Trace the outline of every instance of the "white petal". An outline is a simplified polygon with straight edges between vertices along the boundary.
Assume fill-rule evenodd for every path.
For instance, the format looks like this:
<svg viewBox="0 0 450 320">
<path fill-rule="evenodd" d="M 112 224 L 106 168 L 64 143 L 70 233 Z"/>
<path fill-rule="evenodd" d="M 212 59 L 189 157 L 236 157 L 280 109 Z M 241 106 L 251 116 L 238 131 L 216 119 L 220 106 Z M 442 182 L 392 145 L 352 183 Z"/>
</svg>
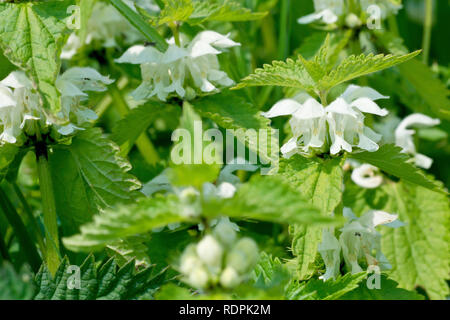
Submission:
<svg viewBox="0 0 450 320">
<path fill-rule="evenodd" d="M 415 154 L 414 158 L 416 166 L 426 169 L 429 169 L 432 165 L 433 161 L 434 160 L 422 154 L 416 153 L 418 154 Z"/>
<path fill-rule="evenodd" d="M 337 135 L 335 135 L 334 138 L 335 140 L 332 145 L 330 149 L 330 153 L 333 155 L 337 154 L 338 153 L 342 150 L 344 150 L 348 152 L 352 152 L 352 146 L 346 141 L 341 137 Z"/>
<path fill-rule="evenodd" d="M 324 117 L 325 115 L 325 111 L 322 105 L 314 99 L 309 99 L 294 113 L 294 117 L 298 119 L 310 119 Z"/>
<path fill-rule="evenodd" d="M 383 211 L 377 210 L 371 210 L 363 215 L 360 219 L 361 224 L 362 224 L 371 228 L 374 228 L 380 225 L 391 223 L 396 220 L 398 219 L 398 215 L 394 215 Z"/>
<path fill-rule="evenodd" d="M 422 127 L 421 126 L 427 127 L 434 126 L 440 124 L 440 120 L 438 119 L 434 119 L 430 117 L 423 114 L 417 113 L 408 116 L 401 121 L 397 128 L 398 131 L 402 131 L 412 126 Z"/>
<path fill-rule="evenodd" d="M 9 88 L 5 87 L 3 87 L 0 83 L 0 108 L 9 107 L 11 107 L 16 105 L 16 101 L 14 99 L 12 91 Z"/>
<path fill-rule="evenodd" d="M 289 158 L 296 153 L 297 153 L 297 139 L 295 138 L 291 138 L 287 143 L 283 145 L 280 149 L 281 152 L 285 158 Z"/>
<path fill-rule="evenodd" d="M 155 62 L 153 63 L 159 62 L 163 54 L 155 48 L 150 46 L 148 47 L 140 45 L 136 45 L 129 48 L 120 58 L 115 60 L 118 63 L 124 63 L 139 64 L 148 63 Z"/>
<path fill-rule="evenodd" d="M 326 112 L 333 113 L 348 115 L 353 116 L 355 119 L 358 115 L 345 100 L 341 98 L 338 98 L 334 101 L 328 106 L 325 109 Z"/>
<path fill-rule="evenodd" d="M 17 89 L 18 88 L 24 88 L 22 87 L 32 88 L 32 84 L 24 72 L 20 71 L 13 71 L 3 80 L 0 83 L 11 88 Z"/>
<path fill-rule="evenodd" d="M 384 96 L 375 90 L 369 87 L 361 87 L 356 85 L 350 84 L 345 91 L 341 96 L 343 98 L 348 102 L 351 102 L 359 98 L 365 97 L 375 101 L 375 100 L 382 99 L 389 99 L 389 96 Z"/>
<path fill-rule="evenodd" d="M 359 140 L 358 147 L 362 149 L 366 150 L 370 152 L 374 152 L 378 150 L 379 148 L 378 144 L 377 143 L 373 141 L 365 135 L 364 134 L 360 134 L 359 136 Z"/>
<path fill-rule="evenodd" d="M 229 38 L 229 34 L 225 36 L 219 33 L 212 31 L 204 31 L 200 33 L 192 40 L 191 47 L 196 45 L 196 44 L 201 42 L 204 43 L 220 48 L 228 48 L 238 46 L 240 46 L 240 44 L 235 42 L 230 39 Z"/>
<path fill-rule="evenodd" d="M 373 172 L 376 168 L 368 164 L 364 164 L 359 167 L 354 169 L 351 175 L 352 180 L 358 185 L 364 188 L 372 189 L 380 186 L 383 180 L 381 176 L 374 175 Z"/>
<path fill-rule="evenodd" d="M 172 63 L 184 57 L 188 56 L 188 51 L 175 45 L 170 45 L 167 50 L 164 54 L 162 59 L 161 62 L 164 63 L 168 63 L 166 64 Z"/>
<path fill-rule="evenodd" d="M 318 13 L 313 13 L 308 15 L 307 15 L 300 18 L 296 21 L 300 24 L 309 24 L 315 21 L 320 19 L 321 17 L 322 16 Z"/>
<path fill-rule="evenodd" d="M 303 106 L 296 101 L 292 99 L 283 99 L 275 104 L 268 112 L 263 112 L 261 113 L 264 117 L 269 118 L 277 117 L 280 116 L 291 115 L 301 108 Z"/>
<path fill-rule="evenodd" d="M 359 98 L 351 103 L 351 106 L 354 107 L 358 108 L 361 112 L 374 114 L 377 115 L 381 116 L 385 116 L 389 113 L 386 109 L 382 109 L 374 102 L 370 99 L 365 97 L 361 98 Z"/>
</svg>

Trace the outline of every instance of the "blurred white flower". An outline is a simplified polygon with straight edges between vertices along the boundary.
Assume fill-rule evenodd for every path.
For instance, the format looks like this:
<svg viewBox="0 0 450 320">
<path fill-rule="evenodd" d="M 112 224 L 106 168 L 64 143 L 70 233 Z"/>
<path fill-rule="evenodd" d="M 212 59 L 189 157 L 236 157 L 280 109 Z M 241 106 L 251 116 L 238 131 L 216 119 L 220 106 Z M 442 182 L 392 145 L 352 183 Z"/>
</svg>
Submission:
<svg viewBox="0 0 450 320">
<path fill-rule="evenodd" d="M 334 227 L 329 229 L 324 229 L 322 235 L 322 240 L 318 247 L 318 251 L 320 254 L 325 264 L 326 268 L 326 273 L 318 278 L 325 281 L 331 278 L 334 280 L 339 273 L 340 267 L 340 256 L 341 248 L 340 244 L 338 240 L 334 234 Z"/>
<path fill-rule="evenodd" d="M 381 14 L 381 18 L 384 19 L 393 14 L 397 14 L 399 10 L 403 8 L 402 4 L 397 4 L 395 0 L 360 0 L 361 5 L 361 9 L 366 12 L 371 5 L 377 5 L 380 9 Z"/>
<path fill-rule="evenodd" d="M 311 14 L 305 16 L 298 19 L 298 23 L 303 24 L 308 24 L 317 21 L 321 22 L 325 24 L 333 24 L 337 22 L 339 16 L 343 14 L 344 6 L 344 0 L 314 0 L 314 4 L 315 12 Z"/>
<path fill-rule="evenodd" d="M 170 94 L 176 94 L 180 97 L 189 99 L 195 96 L 195 90 L 204 93 L 208 93 L 217 89 L 216 86 L 230 86 L 234 83 L 225 72 L 221 71 L 217 56 L 224 49 L 241 45 L 229 39 L 229 38 L 213 31 L 203 31 L 194 38 L 187 46 L 183 45 L 180 47 L 173 43 L 173 40 L 169 41 L 169 46 L 166 52 L 162 53 L 152 47 L 147 47 L 139 45 L 129 48 L 120 58 L 116 60 L 119 63 L 125 63 L 140 64 L 142 74 L 143 82 L 132 94 L 135 100 L 146 100 L 154 96 L 161 100 L 165 101 Z"/>
<path fill-rule="evenodd" d="M 344 208 L 344 215 L 349 220 L 341 230 L 341 234 L 339 240 L 342 249 L 345 262 L 350 267 L 353 274 L 363 271 L 358 262 L 358 259 L 365 258 L 368 266 L 377 265 L 382 269 L 389 269 L 390 266 L 381 251 L 381 236 L 375 229 L 377 226 L 384 225 L 395 228 L 405 225 L 397 220 L 399 215 L 393 215 L 383 211 L 372 210 L 357 218 L 349 208 Z M 375 251 L 375 257 L 372 255 Z"/>
<path fill-rule="evenodd" d="M 227 256 L 226 261 L 226 266 L 234 268 L 238 272 L 242 274 L 251 271 L 250 269 L 256 264 L 259 258 L 258 246 L 253 239 L 247 238 L 242 238 L 235 244 L 230 252 Z"/>
<path fill-rule="evenodd" d="M 416 113 L 417 114 L 412 114 L 403 119 L 396 129 L 395 132 L 395 140 L 396 144 L 403 149 L 403 152 L 407 153 L 413 156 L 416 165 L 425 169 L 429 169 L 431 167 L 433 160 L 426 156 L 417 152 L 414 142 L 413 135 L 417 132 L 409 127 L 429 127 L 441 124 L 440 123 L 440 120 L 432 118 L 422 114 Z"/>
<path fill-rule="evenodd" d="M 221 275 L 220 280 L 221 285 L 225 288 L 232 288 L 238 285 L 241 281 L 241 279 L 238 273 L 235 269 L 231 267 L 226 267 L 228 268 L 225 268 Z"/>
<path fill-rule="evenodd" d="M 381 175 L 375 175 L 379 169 L 369 164 L 363 164 L 353 169 L 351 176 L 352 181 L 361 187 L 371 189 L 379 187 L 383 183 L 383 179 Z"/>
<path fill-rule="evenodd" d="M 335 279 L 339 273 L 340 263 L 340 254 L 341 248 L 346 265 L 351 269 L 352 274 L 358 273 L 363 271 L 359 263 L 363 258 L 366 262 L 368 267 L 377 266 L 384 270 L 392 268 L 386 258 L 381 251 L 381 234 L 378 233 L 375 228 L 381 225 L 396 228 L 406 225 L 398 220 L 398 215 L 394 215 L 383 211 L 373 210 L 369 211 L 360 217 L 356 217 L 350 208 L 345 207 L 344 210 L 344 215 L 348 220 L 342 229 L 338 240 L 335 235 L 333 229 L 324 229 L 322 235 L 322 241 L 318 248 L 326 267 L 326 273 L 320 277 L 325 281 L 331 278 Z"/>
<path fill-rule="evenodd" d="M 198 243 L 197 248 L 197 254 L 202 262 L 204 262 L 207 266 L 212 267 L 220 267 L 222 263 L 223 249 L 220 243 L 211 235 L 207 235 Z"/>
<path fill-rule="evenodd" d="M 104 48 L 113 47 L 117 46 L 117 39 L 123 39 L 126 44 L 132 44 L 138 41 L 144 40 L 142 34 L 123 17 L 112 5 L 102 1 L 97 1 L 94 6 L 90 17 L 88 21 L 87 32 L 85 43 L 90 44 L 95 41 L 100 42 Z M 81 40 L 76 33 L 72 33 L 69 37 L 67 42 L 62 51 L 61 59 L 71 59 L 82 46 Z M 159 11 L 159 7 L 151 0 L 123 0 L 129 7 L 136 11 L 134 4 L 149 12 L 155 12 Z"/>
</svg>

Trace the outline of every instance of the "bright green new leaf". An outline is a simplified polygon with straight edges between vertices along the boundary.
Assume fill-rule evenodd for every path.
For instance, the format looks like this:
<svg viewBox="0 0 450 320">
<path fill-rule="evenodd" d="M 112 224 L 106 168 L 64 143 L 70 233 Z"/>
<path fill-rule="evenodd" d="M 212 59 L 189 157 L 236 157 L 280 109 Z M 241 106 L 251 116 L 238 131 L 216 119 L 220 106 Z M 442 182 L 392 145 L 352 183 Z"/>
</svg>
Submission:
<svg viewBox="0 0 450 320">
<path fill-rule="evenodd" d="M 80 234 L 67 238 L 62 239 L 64 244 L 68 249 L 75 251 L 86 251 L 99 250 L 103 248 L 107 245 L 114 245 L 117 241 L 133 236 L 150 232 L 156 228 L 164 227 L 172 223 L 187 222 L 192 220 L 187 217 L 180 215 L 181 209 L 178 199 L 175 195 L 169 195 L 165 197 L 159 195 L 153 198 L 144 198 L 134 204 L 113 208 L 95 216 L 94 221 L 82 226 Z"/>
<path fill-rule="evenodd" d="M 0 4 L 0 47 L 10 61 L 27 72 L 35 83 L 41 93 L 46 106 L 54 111 L 60 109 L 59 95 L 54 85 L 55 81 L 60 69 L 60 54 L 65 37 L 64 33 L 67 29 L 66 20 L 70 15 L 67 9 L 75 1 L 69 0 L 59 1 L 8 3 Z"/>
<path fill-rule="evenodd" d="M 132 202 L 140 195 L 136 190 L 140 188 L 141 184 L 135 177 L 127 173 L 130 169 L 129 163 L 123 158 L 118 155 L 118 147 L 112 142 L 104 137 L 99 127 L 81 132 L 73 139 L 72 144 L 67 146 L 61 145 L 54 148 L 54 152 L 50 154 L 49 161 L 52 173 L 57 210 L 58 215 L 61 220 L 63 228 L 67 235 L 77 232 L 79 226 L 90 221 L 100 208 L 108 208 L 119 202 Z"/>
<path fill-rule="evenodd" d="M 326 160 L 317 159 L 307 159 L 296 154 L 294 157 L 280 161 L 279 174 L 289 183 L 297 189 L 305 198 L 309 199 L 310 203 L 321 209 L 322 213 L 329 216 L 335 209 L 341 201 L 343 188 L 343 180 L 342 159 L 339 158 Z M 315 226 L 293 225 L 289 227 L 292 238 L 292 252 L 296 258 L 292 261 L 297 271 L 297 275 L 300 280 L 307 279 L 313 274 L 314 270 L 313 264 L 317 255 L 317 248 L 321 240 L 322 228 Z"/>
</svg>

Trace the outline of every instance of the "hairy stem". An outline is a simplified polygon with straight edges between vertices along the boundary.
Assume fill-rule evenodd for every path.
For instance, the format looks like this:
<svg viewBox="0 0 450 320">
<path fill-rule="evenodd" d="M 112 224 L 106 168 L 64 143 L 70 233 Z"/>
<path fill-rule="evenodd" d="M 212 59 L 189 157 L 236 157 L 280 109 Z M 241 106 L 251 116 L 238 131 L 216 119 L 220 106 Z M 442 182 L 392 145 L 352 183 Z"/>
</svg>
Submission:
<svg viewBox="0 0 450 320">
<path fill-rule="evenodd" d="M 54 197 L 53 186 L 48 159 L 47 146 L 42 142 L 38 142 L 36 148 L 36 156 L 38 168 L 38 173 L 41 193 L 43 213 L 44 223 L 46 231 L 46 263 L 50 272 L 54 275 L 59 267 L 60 261 L 58 228 L 57 221 L 56 206 Z"/>
</svg>

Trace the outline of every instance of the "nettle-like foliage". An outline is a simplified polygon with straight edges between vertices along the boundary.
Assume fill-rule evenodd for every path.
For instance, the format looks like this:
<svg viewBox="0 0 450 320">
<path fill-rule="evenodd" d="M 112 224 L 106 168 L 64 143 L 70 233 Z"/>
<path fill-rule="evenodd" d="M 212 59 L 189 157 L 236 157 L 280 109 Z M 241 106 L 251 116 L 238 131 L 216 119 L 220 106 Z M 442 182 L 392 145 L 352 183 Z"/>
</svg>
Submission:
<svg viewBox="0 0 450 320">
<path fill-rule="evenodd" d="M 311 24 L 300 48 L 289 32 L 290 10 L 303 4 L 285 1 L 195 0 L 51 0 L 43 1 L 0 1 L 0 257 L 0 299 L 88 300 L 99 299 L 282 299 L 298 300 L 375 299 L 419 300 L 448 298 L 450 213 L 447 186 L 431 175 L 431 171 L 445 180 L 447 170 L 431 167 L 433 161 L 445 163 L 449 116 L 448 71 L 444 66 L 428 67 L 429 45 L 424 41 L 424 64 L 416 58 L 422 51 L 408 52 L 395 26 L 395 15 L 401 8 L 401 1 L 314 1 L 316 11 L 299 18 L 299 24 Z M 380 30 L 364 26 L 372 17 L 365 11 L 373 4 L 381 6 Z M 419 140 L 427 140 L 433 147 L 418 146 Z M 264 64 L 268 58 L 281 60 Z"/>
</svg>

